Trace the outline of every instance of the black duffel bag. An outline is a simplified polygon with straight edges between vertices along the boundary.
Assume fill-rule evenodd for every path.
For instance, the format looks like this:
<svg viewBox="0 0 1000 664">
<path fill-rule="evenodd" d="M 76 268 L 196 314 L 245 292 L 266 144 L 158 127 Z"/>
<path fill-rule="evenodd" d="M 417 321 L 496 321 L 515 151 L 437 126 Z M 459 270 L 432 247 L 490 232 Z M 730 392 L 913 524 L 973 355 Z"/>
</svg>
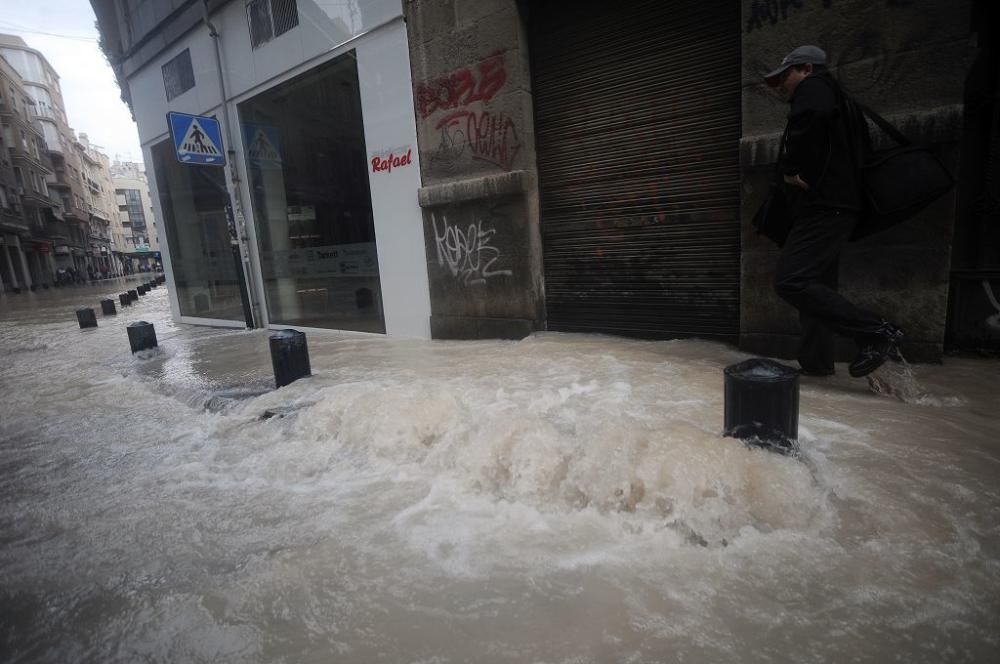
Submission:
<svg viewBox="0 0 1000 664">
<path fill-rule="evenodd" d="M 851 239 L 857 240 L 893 226 L 912 217 L 951 190 L 956 181 L 938 157 L 925 147 L 915 145 L 895 127 L 872 110 L 848 97 L 863 115 L 857 115 L 854 144 L 860 176 L 862 204 L 859 220 Z M 896 147 L 873 151 L 864 116 L 869 118 L 890 137 L 898 143 Z"/>
<path fill-rule="evenodd" d="M 795 221 L 788 198 L 787 188 L 783 183 L 780 165 L 788 132 L 787 128 L 781 138 L 778 155 L 772 174 L 772 180 L 767 194 L 762 204 L 753 217 L 751 222 L 758 234 L 766 237 L 782 248 L 787 238 Z"/>
</svg>

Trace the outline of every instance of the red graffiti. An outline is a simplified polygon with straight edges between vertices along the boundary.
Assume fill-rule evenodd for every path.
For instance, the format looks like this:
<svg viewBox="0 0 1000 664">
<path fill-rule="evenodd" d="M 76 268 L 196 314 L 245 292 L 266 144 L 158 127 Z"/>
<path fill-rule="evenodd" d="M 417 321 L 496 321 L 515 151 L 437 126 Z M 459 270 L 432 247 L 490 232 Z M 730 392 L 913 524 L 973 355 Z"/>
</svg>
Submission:
<svg viewBox="0 0 1000 664">
<path fill-rule="evenodd" d="M 439 152 L 448 152 L 438 156 L 452 161 L 468 149 L 471 153 L 472 158 L 490 162 L 499 166 L 505 170 L 510 170 L 521 147 L 515 124 L 512 119 L 503 114 L 486 111 L 457 111 L 446 116 L 435 125 L 442 133 L 442 143 Z"/>
<path fill-rule="evenodd" d="M 460 108 L 477 101 L 489 102 L 502 88 L 507 78 L 502 50 L 482 60 L 475 67 L 475 73 L 470 66 L 446 75 L 432 82 L 419 83 L 415 88 L 417 107 L 421 118 L 425 118 L 435 111 Z"/>
</svg>

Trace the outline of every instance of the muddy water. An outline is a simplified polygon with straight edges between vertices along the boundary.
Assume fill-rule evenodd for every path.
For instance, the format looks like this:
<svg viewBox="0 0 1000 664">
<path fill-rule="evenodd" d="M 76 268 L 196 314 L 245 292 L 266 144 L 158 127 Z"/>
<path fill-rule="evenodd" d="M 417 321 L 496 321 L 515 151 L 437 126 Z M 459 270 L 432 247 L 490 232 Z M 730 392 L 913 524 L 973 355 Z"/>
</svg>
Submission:
<svg viewBox="0 0 1000 664">
<path fill-rule="evenodd" d="M 94 330 L 77 330 L 73 308 L 96 305 L 101 288 L 0 298 L 0 652 L 11 662 L 829 662 L 994 662 L 1000 660 L 1000 394 L 996 361 L 951 359 L 943 366 L 918 366 L 895 398 L 873 394 L 864 380 L 802 379 L 801 458 L 782 457 L 722 437 L 722 368 L 746 356 L 720 344 L 696 341 L 644 342 L 583 335 L 542 334 L 519 342 L 429 342 L 310 333 L 314 376 L 273 392 L 265 333 L 188 327 L 171 323 L 163 288 Z M 139 358 L 130 355 L 123 325 L 139 318 L 154 322 L 162 347 Z M 895 366 L 882 372 L 883 386 L 906 380 Z"/>
</svg>

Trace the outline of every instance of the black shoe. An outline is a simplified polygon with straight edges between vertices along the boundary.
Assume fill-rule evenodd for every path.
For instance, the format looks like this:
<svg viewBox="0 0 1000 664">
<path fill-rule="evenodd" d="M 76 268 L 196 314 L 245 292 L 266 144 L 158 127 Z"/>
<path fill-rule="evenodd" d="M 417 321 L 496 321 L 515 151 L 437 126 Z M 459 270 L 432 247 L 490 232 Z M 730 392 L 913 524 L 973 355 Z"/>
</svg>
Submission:
<svg viewBox="0 0 1000 664">
<path fill-rule="evenodd" d="M 904 337 L 903 332 L 898 328 L 888 323 L 884 323 L 881 327 L 864 341 L 860 342 L 860 351 L 858 355 L 849 365 L 849 372 L 851 376 L 856 378 L 866 376 L 880 367 L 889 359 L 896 361 L 901 359 L 898 348 Z"/>
</svg>

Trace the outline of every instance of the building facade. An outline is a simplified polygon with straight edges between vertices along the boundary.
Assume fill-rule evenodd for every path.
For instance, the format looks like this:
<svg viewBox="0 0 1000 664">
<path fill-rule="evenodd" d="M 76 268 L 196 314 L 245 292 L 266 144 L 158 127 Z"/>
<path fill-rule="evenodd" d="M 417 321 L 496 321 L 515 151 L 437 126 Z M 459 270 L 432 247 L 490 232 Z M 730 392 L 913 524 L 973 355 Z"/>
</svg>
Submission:
<svg viewBox="0 0 1000 664">
<path fill-rule="evenodd" d="M 7 78 L 18 77 L 21 94 L 12 79 L 6 82 L 5 91 L 12 99 L 23 95 L 23 103 L 4 105 L 11 112 L 4 114 L 6 155 L 14 160 L 15 195 L 8 187 L 7 198 L 14 201 L 29 230 L 21 228 L 16 236 L 4 236 L 8 251 L 23 252 L 28 266 L 26 275 L 7 272 L 8 279 L 18 278 L 6 291 L 19 292 L 22 284 L 31 289 L 121 274 L 112 258 L 110 223 L 116 211 L 107 156 L 83 134 L 78 138 L 68 123 L 58 75 L 43 55 L 17 36 L 0 35 L 0 64 Z"/>
<path fill-rule="evenodd" d="M 114 180 L 114 189 L 118 214 L 123 263 L 129 272 L 159 269 L 162 265 L 160 251 L 158 234 L 150 196 L 147 178 L 141 165 L 133 162 L 116 162 L 112 169 Z"/>
<path fill-rule="evenodd" d="M 117 276 L 112 246 L 111 220 L 117 216 L 116 200 L 110 170 L 110 162 L 108 156 L 89 142 L 87 134 L 81 133 L 74 145 L 80 158 L 86 205 L 89 218 L 87 226 L 87 253 L 89 269 L 101 277 Z"/>
<path fill-rule="evenodd" d="M 60 221 L 57 204 L 50 198 L 47 180 L 54 172 L 46 150 L 43 131 L 34 100 L 18 71 L 0 56 L 0 292 L 18 293 L 22 291 L 49 287 L 54 278 L 53 242 L 49 234 Z"/>
<path fill-rule="evenodd" d="M 833 71 L 850 91 L 937 153 L 961 178 L 959 187 L 908 223 L 849 249 L 841 286 L 853 298 L 889 316 L 908 331 L 911 358 L 936 360 L 964 318 L 989 319 L 1000 260 L 979 242 L 996 230 L 982 210 L 996 210 L 994 148 L 978 148 L 997 136 L 995 8 L 988 2 L 801 2 L 682 0 L 630 3 L 425 0 L 356 2 L 337 7 L 306 0 L 187 1 L 93 0 L 105 47 L 139 125 L 157 216 L 164 222 L 164 262 L 175 286 L 175 314 L 183 320 L 241 324 L 248 308 L 255 324 L 328 328 L 441 338 L 522 337 L 536 330 L 608 333 L 650 338 L 702 337 L 735 343 L 752 352 L 792 357 L 798 332 L 795 313 L 771 292 L 776 251 L 749 231 L 749 220 L 766 191 L 787 107 L 765 89 L 761 76 L 796 45 L 815 42 L 827 49 Z M 228 160 L 225 168 L 181 164 L 165 119 L 168 110 L 221 119 Z"/>
<path fill-rule="evenodd" d="M 105 44 L 138 124 L 159 233 L 174 315 L 182 321 L 328 328 L 421 337 L 430 336 L 429 301 L 417 192 L 420 183 L 406 33 L 400 4 L 395 0 L 337 4 L 272 0 L 263 2 L 94 3 Z M 181 164 L 165 117 L 168 111 L 215 117 L 222 123 L 226 166 Z"/>
</svg>

